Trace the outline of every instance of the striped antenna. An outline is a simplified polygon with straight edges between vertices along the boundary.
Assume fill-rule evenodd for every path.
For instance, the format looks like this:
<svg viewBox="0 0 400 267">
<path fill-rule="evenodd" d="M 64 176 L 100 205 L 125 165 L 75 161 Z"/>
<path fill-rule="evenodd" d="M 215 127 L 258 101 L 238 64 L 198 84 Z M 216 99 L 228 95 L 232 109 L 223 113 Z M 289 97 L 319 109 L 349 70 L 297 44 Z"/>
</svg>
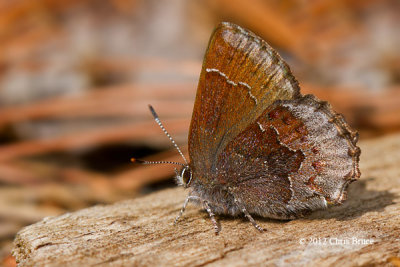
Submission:
<svg viewBox="0 0 400 267">
<path fill-rule="evenodd" d="M 148 161 L 135 158 L 131 158 L 131 162 L 133 163 L 146 164 L 171 164 L 180 165 L 185 167 L 186 165 L 182 163 L 177 162 L 165 161 Z"/>
<path fill-rule="evenodd" d="M 154 119 L 162 130 L 163 130 L 164 134 L 167 136 L 178 151 L 179 153 L 182 157 L 186 164 L 187 166 L 188 164 L 188 163 L 185 157 L 180 149 L 176 143 L 167 131 L 161 122 L 157 114 L 154 109 L 150 104 L 149 107 L 149 108 L 154 118 Z M 184 164 L 183 166 L 185 166 Z"/>
</svg>

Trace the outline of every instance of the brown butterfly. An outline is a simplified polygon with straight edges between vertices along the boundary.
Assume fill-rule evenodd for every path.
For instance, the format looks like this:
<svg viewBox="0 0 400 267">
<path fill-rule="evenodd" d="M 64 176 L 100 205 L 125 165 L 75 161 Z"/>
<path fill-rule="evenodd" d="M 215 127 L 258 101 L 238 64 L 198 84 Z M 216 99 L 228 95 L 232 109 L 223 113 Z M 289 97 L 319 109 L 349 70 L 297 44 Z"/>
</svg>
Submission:
<svg viewBox="0 0 400 267">
<path fill-rule="evenodd" d="M 359 164 L 360 149 L 356 145 L 358 133 L 349 127 L 342 115 L 335 113 L 327 102 L 321 101 L 310 95 L 302 95 L 297 82 L 287 65 L 276 52 L 264 41 L 253 33 L 234 24 L 225 22 L 220 24 L 213 32 L 205 56 L 199 82 L 189 133 L 189 163 L 162 125 L 154 109 L 150 107 L 154 118 L 170 139 L 184 158 L 185 164 L 177 163 L 184 167 L 176 175 L 177 183 L 189 189 L 189 194 L 176 221 L 183 213 L 189 201 L 199 204 L 208 211 L 216 233 L 221 231 L 214 214 L 239 215 L 243 213 L 258 230 L 263 231 L 250 214 L 277 219 L 292 219 L 304 216 L 317 209 L 324 209 L 330 204 L 340 204 L 346 199 L 346 186 L 360 177 Z M 156 163 L 134 159 L 132 160 L 142 163 Z"/>
</svg>

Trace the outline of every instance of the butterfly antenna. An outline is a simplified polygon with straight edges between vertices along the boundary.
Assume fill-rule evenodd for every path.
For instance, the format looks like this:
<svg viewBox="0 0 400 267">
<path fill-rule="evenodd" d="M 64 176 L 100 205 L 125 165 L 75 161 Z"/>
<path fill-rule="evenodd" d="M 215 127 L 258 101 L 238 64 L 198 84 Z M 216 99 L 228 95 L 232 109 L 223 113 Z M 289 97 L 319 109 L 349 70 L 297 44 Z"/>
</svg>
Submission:
<svg viewBox="0 0 400 267">
<path fill-rule="evenodd" d="M 161 122 L 157 114 L 154 109 L 150 104 L 149 107 L 149 108 L 154 118 L 154 119 L 162 130 L 163 130 L 164 134 L 168 137 L 179 153 L 185 162 L 187 166 L 188 164 L 188 163 L 185 157 L 180 149 L 169 133 L 167 131 Z M 181 165 L 185 166 L 184 164 Z M 180 165 L 182 164 L 177 164 Z M 171 163 L 170 161 L 169 163 Z"/>
<path fill-rule="evenodd" d="M 167 161 L 148 161 L 135 158 L 131 158 L 131 162 L 133 163 L 146 164 L 173 164 L 177 165 L 186 166 L 185 164 L 177 162 Z"/>
</svg>

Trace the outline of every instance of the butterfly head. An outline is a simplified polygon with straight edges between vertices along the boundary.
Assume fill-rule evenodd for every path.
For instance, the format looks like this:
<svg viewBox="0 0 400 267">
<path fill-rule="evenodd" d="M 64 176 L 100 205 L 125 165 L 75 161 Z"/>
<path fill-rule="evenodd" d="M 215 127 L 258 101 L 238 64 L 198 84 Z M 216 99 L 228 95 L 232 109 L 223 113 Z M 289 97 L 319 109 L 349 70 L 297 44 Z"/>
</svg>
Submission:
<svg viewBox="0 0 400 267">
<path fill-rule="evenodd" d="M 186 165 L 179 171 L 176 170 L 176 178 L 175 178 L 178 185 L 182 186 L 185 188 L 189 188 L 192 181 L 192 178 L 193 176 L 191 168 L 188 166 L 190 165 Z"/>
</svg>

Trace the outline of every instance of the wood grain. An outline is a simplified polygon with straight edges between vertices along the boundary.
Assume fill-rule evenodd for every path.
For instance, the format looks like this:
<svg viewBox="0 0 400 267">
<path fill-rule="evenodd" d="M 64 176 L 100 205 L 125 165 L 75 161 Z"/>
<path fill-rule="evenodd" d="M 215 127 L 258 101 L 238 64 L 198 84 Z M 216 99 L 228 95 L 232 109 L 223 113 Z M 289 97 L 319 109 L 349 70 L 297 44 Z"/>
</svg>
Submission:
<svg viewBox="0 0 400 267">
<path fill-rule="evenodd" d="M 348 199 L 344 205 L 317 212 L 305 219 L 289 221 L 279 221 L 257 218 L 260 225 L 268 230 L 261 234 L 247 221 L 243 218 L 218 217 L 222 227 L 221 235 L 215 236 L 207 213 L 194 206 L 189 206 L 186 212 L 176 226 L 172 224 L 185 198 L 186 192 L 181 188 L 168 189 L 141 198 L 119 202 L 112 205 L 98 206 L 59 216 L 46 218 L 21 230 L 15 240 L 14 256 L 20 266 L 112 266 L 215 266 L 272 265 L 283 266 L 295 264 L 299 266 L 351 266 L 380 265 L 395 266 L 400 256 L 400 182 L 398 178 L 400 173 L 400 134 L 361 142 L 361 180 L 350 185 Z M 364 243 L 354 244 L 353 240 Z"/>
</svg>

